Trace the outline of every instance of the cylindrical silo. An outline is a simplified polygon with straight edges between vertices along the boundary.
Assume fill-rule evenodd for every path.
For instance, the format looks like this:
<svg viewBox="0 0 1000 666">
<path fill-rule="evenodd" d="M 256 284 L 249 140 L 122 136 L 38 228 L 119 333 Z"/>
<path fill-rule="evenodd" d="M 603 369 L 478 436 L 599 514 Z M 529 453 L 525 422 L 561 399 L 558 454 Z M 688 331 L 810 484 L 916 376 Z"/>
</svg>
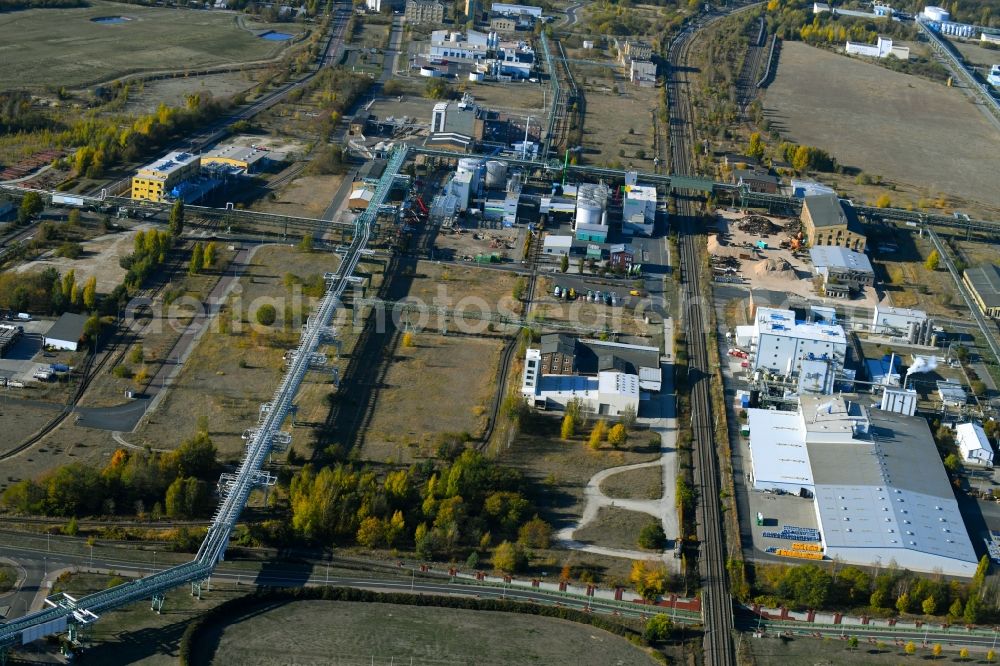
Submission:
<svg viewBox="0 0 1000 666">
<path fill-rule="evenodd" d="M 603 210 L 599 202 L 589 198 L 580 199 L 578 195 L 575 223 L 577 227 L 581 224 L 597 225 L 601 224 Z"/>
</svg>

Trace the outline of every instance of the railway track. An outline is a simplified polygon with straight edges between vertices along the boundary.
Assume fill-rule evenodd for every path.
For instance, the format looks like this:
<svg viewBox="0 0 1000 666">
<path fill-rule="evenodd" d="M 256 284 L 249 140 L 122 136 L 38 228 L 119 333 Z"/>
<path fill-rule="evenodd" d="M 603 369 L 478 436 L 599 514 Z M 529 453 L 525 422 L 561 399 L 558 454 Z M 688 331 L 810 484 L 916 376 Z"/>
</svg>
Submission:
<svg viewBox="0 0 1000 666">
<path fill-rule="evenodd" d="M 680 192 L 677 201 L 679 224 L 684 306 L 682 310 L 689 348 L 689 384 L 691 403 L 691 428 L 696 467 L 696 484 L 698 488 L 698 506 L 699 568 L 702 579 L 702 599 L 705 630 L 703 650 L 706 664 L 714 666 L 735 666 L 733 601 L 728 588 L 725 546 L 718 489 L 722 487 L 715 444 L 710 393 L 709 354 L 705 306 L 700 294 L 701 274 L 700 248 L 701 238 L 694 204 L 689 193 Z M 723 17 L 717 16 L 691 24 L 671 44 L 669 53 L 670 67 L 667 84 L 670 113 L 670 136 L 672 172 L 693 175 L 697 170 L 692 158 L 694 143 L 693 117 L 689 95 L 690 82 L 686 64 L 690 47 L 697 32 Z M 764 36 L 758 32 L 758 44 L 764 44 Z"/>
<path fill-rule="evenodd" d="M 741 115 L 746 118 L 747 108 L 757 95 L 758 85 L 763 75 L 762 69 L 766 63 L 768 58 L 767 34 L 766 23 L 762 15 L 753 26 L 749 45 L 736 85 L 736 96 Z"/>
<path fill-rule="evenodd" d="M 506 393 L 507 380 L 512 366 L 515 354 L 519 346 L 519 337 L 516 332 L 513 337 L 507 342 L 501 355 L 498 372 L 497 388 L 492 405 L 486 428 L 481 440 L 480 449 L 486 449 L 493 436 Z M 537 268 L 542 246 L 540 237 L 532 237 L 529 249 L 529 257 L 528 262 L 530 270 L 524 295 L 524 319 L 528 318 L 533 301 L 537 280 Z"/>
</svg>

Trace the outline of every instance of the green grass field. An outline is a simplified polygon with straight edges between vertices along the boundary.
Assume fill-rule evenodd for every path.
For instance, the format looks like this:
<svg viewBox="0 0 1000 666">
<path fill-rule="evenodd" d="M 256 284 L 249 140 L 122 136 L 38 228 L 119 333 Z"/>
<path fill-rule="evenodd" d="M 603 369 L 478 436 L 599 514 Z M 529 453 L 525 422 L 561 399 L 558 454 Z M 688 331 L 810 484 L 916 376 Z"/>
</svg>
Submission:
<svg viewBox="0 0 1000 666">
<path fill-rule="evenodd" d="M 291 42 L 267 41 L 256 36 L 256 31 L 274 29 L 293 34 L 301 32 L 301 27 L 294 24 L 274 26 L 249 22 L 246 18 L 231 12 L 162 9 L 97 1 L 89 7 L 69 9 L 37 9 L 0 14 L 0 59 L 5 65 L 0 71 L 0 89 L 80 88 L 132 73 L 150 71 L 176 71 L 212 65 L 270 59 Z M 132 20 L 117 24 L 97 24 L 90 19 L 113 16 L 127 17 Z"/>
<path fill-rule="evenodd" d="M 193 663 L 233 664 L 332 663 L 342 666 L 397 663 L 418 666 L 466 664 L 481 666 L 516 664 L 543 664 L 550 666 L 589 664 L 640 666 L 654 663 L 641 649 L 610 633 L 592 627 L 561 620 L 504 613 L 372 603 L 354 603 L 327 601 L 303 601 L 281 605 L 240 619 L 228 626 L 210 628 L 196 647 Z"/>
</svg>

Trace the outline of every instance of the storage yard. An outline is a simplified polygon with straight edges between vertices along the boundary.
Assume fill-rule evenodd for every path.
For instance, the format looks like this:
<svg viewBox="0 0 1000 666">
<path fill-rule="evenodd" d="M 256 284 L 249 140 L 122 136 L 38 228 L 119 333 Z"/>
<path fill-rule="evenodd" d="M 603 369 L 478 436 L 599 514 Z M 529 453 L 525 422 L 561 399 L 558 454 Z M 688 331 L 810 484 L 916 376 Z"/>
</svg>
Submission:
<svg viewBox="0 0 1000 666">
<path fill-rule="evenodd" d="M 971 208 L 995 215 L 1000 209 L 1000 200 L 992 174 L 1000 172 L 1000 157 L 995 148 L 999 133 L 960 90 L 815 48 L 800 42 L 787 42 L 782 49 L 777 74 L 764 99 L 766 115 L 787 140 L 823 148 L 832 154 L 840 164 L 883 175 L 887 179 L 909 189 L 912 198 L 934 198 L 943 192 L 969 202 Z M 934 157 L 946 146 L 962 147 L 949 157 L 947 169 Z"/>
</svg>

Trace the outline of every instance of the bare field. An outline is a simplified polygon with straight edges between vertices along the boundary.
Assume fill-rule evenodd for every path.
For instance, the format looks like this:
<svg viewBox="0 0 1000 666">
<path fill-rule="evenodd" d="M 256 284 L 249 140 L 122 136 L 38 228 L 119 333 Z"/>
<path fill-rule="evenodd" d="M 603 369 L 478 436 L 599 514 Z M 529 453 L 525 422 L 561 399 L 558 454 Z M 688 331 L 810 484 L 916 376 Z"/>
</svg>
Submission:
<svg viewBox="0 0 1000 666">
<path fill-rule="evenodd" d="M 320 218 L 329 206 L 342 181 L 343 176 L 334 175 L 330 176 L 306 176 L 298 178 L 282 189 L 275 200 L 271 201 L 265 198 L 255 209 L 265 212 L 283 215 Z"/>
<path fill-rule="evenodd" d="M 469 83 L 467 89 L 475 98 L 477 103 L 485 107 L 502 112 L 517 113 L 525 112 L 532 113 L 538 113 L 546 110 L 546 104 L 550 103 L 551 99 L 548 95 L 548 86 L 528 82 L 507 84 L 492 82 L 481 82 L 479 83 Z M 538 122 L 536 117 L 533 122 Z"/>
<path fill-rule="evenodd" d="M 422 299 L 425 303 L 463 309 L 467 305 L 474 309 L 475 303 L 482 299 L 490 309 L 495 311 L 501 303 L 509 310 L 516 305 L 511 294 L 517 277 L 510 272 L 472 266 L 462 266 L 438 264 L 430 261 L 421 261 L 418 265 L 408 294 L 409 298 Z"/>
<path fill-rule="evenodd" d="M 582 156 L 584 163 L 601 165 L 620 164 L 625 168 L 654 172 L 653 160 L 654 132 L 653 117 L 658 107 L 658 88 L 640 88 L 630 83 L 622 73 L 622 68 L 619 64 L 613 68 L 592 66 L 574 67 L 574 75 L 579 85 L 583 88 L 586 104 L 583 138 L 584 150 Z"/>
<path fill-rule="evenodd" d="M 787 42 L 782 50 L 777 76 L 764 97 L 765 112 L 772 125 L 789 140 L 826 149 L 844 165 L 883 175 L 887 180 L 917 188 L 931 198 L 942 192 L 988 207 L 1000 206 L 994 173 L 1000 172 L 1000 156 L 996 149 L 1000 134 L 968 100 L 962 91 L 795 42 Z"/>
<path fill-rule="evenodd" d="M 951 44 L 963 57 L 970 64 L 988 69 L 994 64 L 1000 61 L 1000 51 L 985 48 L 976 41 L 967 41 L 956 39 L 949 39 Z"/>
<path fill-rule="evenodd" d="M 638 550 L 637 541 L 641 529 L 651 522 L 659 522 L 656 518 L 648 514 L 611 507 L 602 507 L 593 521 L 574 532 L 573 538 L 578 541 L 603 547 Z"/>
<path fill-rule="evenodd" d="M 467 433 L 478 438 L 486 424 L 486 414 L 494 390 L 499 357 L 503 344 L 501 340 L 458 336 L 443 336 L 426 332 L 415 334 L 412 348 L 399 345 L 385 378 L 379 387 L 375 415 L 365 435 L 363 453 L 364 459 L 381 461 L 388 459 L 404 462 L 434 454 L 436 436 L 443 433 Z"/>
<path fill-rule="evenodd" d="M 334 270 L 339 259 L 328 253 L 303 253 L 285 246 L 269 246 L 257 251 L 221 317 L 239 318 L 242 331 L 237 333 L 237 322 L 231 324 L 233 333 L 223 333 L 216 324 L 206 333 L 185 363 L 183 369 L 157 409 L 149 415 L 138 432 L 141 441 L 154 447 L 171 449 L 196 432 L 198 416 L 208 417 L 210 433 L 219 449 L 221 457 L 237 457 L 243 450 L 242 431 L 257 421 L 259 406 L 271 396 L 283 371 L 284 340 L 294 344 L 298 339 L 297 324 L 284 331 L 281 325 L 285 310 L 300 314 L 315 303 L 313 299 L 289 290 L 282 281 L 286 272 L 290 272 L 302 277 Z M 258 306 L 271 303 L 277 309 L 277 324 L 272 327 L 250 326 Z M 332 391 L 329 374 L 311 373 L 303 384 L 303 389 L 314 383 L 325 385 Z"/>
<path fill-rule="evenodd" d="M 140 90 L 131 92 L 125 110 L 132 113 L 153 113 L 161 102 L 172 107 L 184 106 L 186 95 L 197 94 L 208 94 L 216 99 L 229 97 L 248 90 L 256 85 L 252 72 L 229 72 L 199 76 L 180 77 L 144 82 Z"/>
<path fill-rule="evenodd" d="M 643 664 L 654 663 L 641 649 L 612 634 L 568 621 L 515 614 L 374 603 L 356 603 L 325 601 L 298 601 L 263 610 L 225 626 L 212 626 L 195 661 L 216 664 L 268 664 L 291 661 L 295 663 L 329 663 L 333 654 L 339 666 L 359 666 L 396 660 L 403 664 L 475 664 L 479 666 L 538 663 L 554 666 L 580 664 Z"/>
<path fill-rule="evenodd" d="M 244 18 L 233 12 L 175 10 L 102 2 L 98 0 L 83 8 L 59 9 L 33 9 L 6 14 L 0 30 L 0 52 L 5 66 L 0 77 L 0 88 L 82 87 L 135 72 L 171 70 L 175 71 L 218 64 L 270 59 L 281 52 L 288 43 L 261 39 L 252 31 L 270 28 L 265 24 L 244 24 Z M 92 18 L 124 16 L 130 20 L 117 24 L 97 24 Z M 299 32 L 294 24 L 281 24 L 280 30 Z"/>
<path fill-rule="evenodd" d="M 609 497 L 620 499 L 660 499 L 663 495 L 663 470 L 661 466 L 653 466 L 645 468 L 625 471 L 613 475 L 605 479 L 600 486 L 602 492 Z"/>
</svg>

